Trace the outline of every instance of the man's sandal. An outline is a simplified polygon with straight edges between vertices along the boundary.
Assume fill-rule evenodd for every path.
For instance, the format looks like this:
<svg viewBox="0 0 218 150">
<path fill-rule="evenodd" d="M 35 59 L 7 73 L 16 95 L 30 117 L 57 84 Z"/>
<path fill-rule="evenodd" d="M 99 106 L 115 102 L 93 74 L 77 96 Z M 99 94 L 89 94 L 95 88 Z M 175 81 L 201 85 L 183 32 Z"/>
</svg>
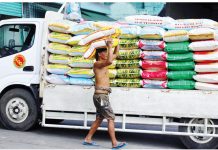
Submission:
<svg viewBox="0 0 218 150">
<path fill-rule="evenodd" d="M 93 142 L 87 142 L 85 141 L 81 144 L 88 146 L 99 146 L 97 143 L 92 141 Z"/>
<path fill-rule="evenodd" d="M 127 144 L 126 142 L 120 142 L 122 143 L 118 143 L 117 146 L 113 147 L 112 146 L 112 150 L 120 149 L 125 147 Z"/>
</svg>

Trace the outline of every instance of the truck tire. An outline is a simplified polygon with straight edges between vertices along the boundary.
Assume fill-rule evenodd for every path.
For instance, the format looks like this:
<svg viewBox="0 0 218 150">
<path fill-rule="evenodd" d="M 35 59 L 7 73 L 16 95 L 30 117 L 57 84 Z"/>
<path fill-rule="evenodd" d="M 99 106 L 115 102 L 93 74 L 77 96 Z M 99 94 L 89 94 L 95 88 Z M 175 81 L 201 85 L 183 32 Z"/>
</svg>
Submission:
<svg viewBox="0 0 218 150">
<path fill-rule="evenodd" d="M 216 149 L 218 145 L 218 138 L 212 137 L 193 136 L 192 136 L 181 136 L 180 139 L 185 146 L 190 149 Z M 189 126 L 180 126 L 179 128 L 179 132 L 192 133 L 203 133 L 204 131 L 205 130 L 201 127 Z M 193 119 L 182 119 L 181 121 L 182 123 L 199 124 L 204 124 L 204 120 L 202 119 L 195 118 Z M 211 134 L 218 134 L 218 129 L 213 127 L 209 127 L 207 132 Z M 214 120 L 208 119 L 208 124 L 212 125 L 216 125 L 218 124 L 217 120 Z"/>
<path fill-rule="evenodd" d="M 13 89 L 5 93 L 0 100 L 0 120 L 2 123 L 3 127 L 10 130 L 14 130 L 25 131 L 31 129 L 36 124 L 38 119 L 38 115 L 39 105 L 29 91 L 22 89 L 20 89 L 16 88 L 18 89 Z"/>
</svg>

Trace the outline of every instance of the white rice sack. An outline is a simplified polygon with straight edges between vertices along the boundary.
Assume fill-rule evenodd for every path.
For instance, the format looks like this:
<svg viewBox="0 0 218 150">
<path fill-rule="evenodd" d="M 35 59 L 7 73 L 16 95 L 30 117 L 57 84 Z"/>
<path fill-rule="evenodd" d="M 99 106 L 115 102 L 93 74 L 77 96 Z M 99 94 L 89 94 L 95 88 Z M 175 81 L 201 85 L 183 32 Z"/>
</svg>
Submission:
<svg viewBox="0 0 218 150">
<path fill-rule="evenodd" d="M 140 33 L 141 29 L 141 27 L 134 25 L 121 25 L 120 27 L 121 33 L 120 38 L 129 39 L 137 38 L 139 33 Z"/>
<path fill-rule="evenodd" d="M 67 40 L 69 40 L 71 37 L 72 36 L 67 34 L 55 32 L 51 32 L 48 36 L 48 40 L 52 42 L 55 42 L 65 44 Z"/>
<path fill-rule="evenodd" d="M 74 26 L 70 31 L 71 34 L 78 35 L 87 35 L 96 31 L 97 30 L 96 26 L 95 26 L 93 21 L 86 21 L 82 22 Z"/>
<path fill-rule="evenodd" d="M 82 68 L 93 68 L 94 60 L 90 59 L 84 59 L 83 57 L 79 56 L 77 57 L 72 57 L 69 61 L 69 66 L 73 67 Z"/>
<path fill-rule="evenodd" d="M 71 76 L 69 77 L 84 78 L 90 78 L 94 77 L 94 73 L 92 69 L 85 69 L 77 68 L 73 68 L 67 72 L 67 75 Z"/>
<path fill-rule="evenodd" d="M 195 53 L 197 52 L 195 52 L 193 56 L 194 61 L 199 62 L 207 62 L 218 61 L 218 50 L 216 50 L 214 51 L 200 52 Z"/>
<path fill-rule="evenodd" d="M 218 29 L 214 30 L 214 40 L 218 40 L 218 30 L 216 30 Z"/>
<path fill-rule="evenodd" d="M 66 40 L 66 44 L 71 45 L 73 46 L 78 45 L 79 41 L 85 37 L 87 36 L 85 35 L 78 35 L 71 37 L 67 42 Z"/>
<path fill-rule="evenodd" d="M 52 31 L 64 33 L 69 33 L 71 28 L 77 24 L 78 24 L 78 23 L 66 20 L 58 20 L 51 22 L 48 24 L 48 28 Z"/>
<path fill-rule="evenodd" d="M 49 66 L 48 64 L 46 68 L 49 73 L 54 74 L 64 75 L 65 74 L 71 69 L 70 67 L 66 65 L 56 64 L 49 64 Z"/>
<path fill-rule="evenodd" d="M 52 84 L 63 85 L 69 84 L 69 77 L 68 77 L 64 75 L 61 75 L 51 74 L 45 77 L 46 81 Z"/>
<path fill-rule="evenodd" d="M 205 64 L 196 64 L 195 67 L 195 71 L 198 72 L 203 72 L 201 73 L 208 72 L 218 72 L 218 63 L 209 63 Z"/>
<path fill-rule="evenodd" d="M 105 40 L 99 40 L 101 41 L 93 42 L 83 56 L 83 57 L 87 59 L 92 58 L 94 57 L 96 50 L 96 48 L 99 48 L 106 47 L 106 43 Z M 117 39 L 113 39 L 113 43 L 112 47 L 114 47 L 118 45 L 119 44 L 119 40 Z"/>
<path fill-rule="evenodd" d="M 166 26 L 166 25 L 171 23 L 171 22 L 175 20 L 169 17 L 161 17 L 157 16 L 145 15 L 132 15 L 134 16 L 129 16 L 125 17 L 125 21 L 130 24 L 134 24 L 142 26 L 157 26 L 162 27 Z"/>
<path fill-rule="evenodd" d="M 55 54 L 66 55 L 71 51 L 71 47 L 67 45 L 56 43 L 50 43 L 48 46 L 48 52 Z"/>
<path fill-rule="evenodd" d="M 190 30 L 188 34 L 189 34 L 190 41 L 191 40 L 207 40 L 214 39 L 215 35 L 215 30 L 208 28 L 197 28 L 199 29 L 194 29 Z"/>
<path fill-rule="evenodd" d="M 118 22 L 106 21 L 98 21 L 94 23 L 94 27 L 95 25 L 98 29 L 105 28 L 120 28 L 121 24 L 117 23 Z"/>
<path fill-rule="evenodd" d="M 69 62 L 70 57 L 69 56 L 61 55 L 51 54 L 49 57 L 49 63 L 62 64 L 63 64 L 67 65 Z"/>
<path fill-rule="evenodd" d="M 163 41 L 164 40 L 166 42 L 181 42 L 188 41 L 189 39 L 188 32 L 185 30 L 171 30 L 164 33 Z"/>
<path fill-rule="evenodd" d="M 218 81 L 218 73 L 214 73 L 210 74 L 198 74 L 193 76 L 194 79 L 199 82 L 210 83 L 216 83 L 217 85 Z"/>
<path fill-rule="evenodd" d="M 143 39 L 154 40 L 158 40 L 162 39 L 165 32 L 165 30 L 163 28 L 154 26 L 149 26 L 151 27 L 147 26 L 149 27 L 143 27 L 140 32 L 139 35 L 139 37 Z"/>
<path fill-rule="evenodd" d="M 175 20 L 169 24 L 164 27 L 170 30 L 188 30 L 200 28 L 217 28 L 218 25 L 217 22 L 209 19 L 177 19 L 179 20 Z"/>
<path fill-rule="evenodd" d="M 88 49 L 90 47 L 86 46 L 75 46 L 73 47 L 72 47 L 68 54 L 68 55 L 73 56 L 83 56 Z"/>
<path fill-rule="evenodd" d="M 216 84 L 212 84 L 206 83 L 196 82 L 195 85 L 195 89 L 202 90 L 218 90 L 218 85 Z"/>
<path fill-rule="evenodd" d="M 218 49 L 218 41 L 200 41 L 196 42 L 192 42 L 189 46 L 189 48 L 193 51 L 209 51 Z"/>
<path fill-rule="evenodd" d="M 86 45 L 95 40 L 106 37 L 111 35 L 111 36 L 115 35 L 119 35 L 120 34 L 120 30 L 119 29 L 111 28 L 112 29 L 107 29 L 98 31 L 92 34 L 90 34 L 81 40 L 79 41 L 78 45 L 84 46 L 85 45 Z"/>
<path fill-rule="evenodd" d="M 92 79 L 82 78 L 74 78 L 70 77 L 69 82 L 70 84 L 75 85 L 77 85 L 90 86 L 94 85 L 94 83 Z"/>
</svg>

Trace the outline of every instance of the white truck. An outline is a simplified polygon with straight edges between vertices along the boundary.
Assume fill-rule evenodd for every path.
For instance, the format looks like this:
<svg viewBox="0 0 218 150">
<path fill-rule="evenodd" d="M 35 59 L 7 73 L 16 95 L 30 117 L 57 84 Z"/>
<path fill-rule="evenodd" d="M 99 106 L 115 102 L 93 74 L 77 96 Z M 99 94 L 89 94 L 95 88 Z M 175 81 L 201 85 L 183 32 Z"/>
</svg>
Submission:
<svg viewBox="0 0 218 150">
<path fill-rule="evenodd" d="M 35 124 L 39 123 L 44 127 L 64 128 L 75 129 L 89 129 L 91 123 L 95 118 L 95 108 L 93 104 L 92 97 L 94 91 L 94 87 L 86 86 L 64 85 L 55 85 L 49 84 L 44 80 L 47 73 L 44 66 L 48 63 L 48 54 L 47 49 L 48 41 L 47 37 L 48 33 L 48 23 L 53 20 L 63 18 L 63 13 L 47 11 L 45 19 L 12 19 L 0 21 L 0 115 L 0 122 L 4 128 L 23 131 L 31 129 Z M 182 90 L 129 88 L 114 87 L 109 99 L 116 115 L 116 131 L 122 132 L 143 133 L 158 134 L 179 135 L 182 141 L 187 148 L 216 148 L 218 144 L 218 91 Z M 99 130 L 107 130 L 107 126 L 101 126 Z"/>
</svg>

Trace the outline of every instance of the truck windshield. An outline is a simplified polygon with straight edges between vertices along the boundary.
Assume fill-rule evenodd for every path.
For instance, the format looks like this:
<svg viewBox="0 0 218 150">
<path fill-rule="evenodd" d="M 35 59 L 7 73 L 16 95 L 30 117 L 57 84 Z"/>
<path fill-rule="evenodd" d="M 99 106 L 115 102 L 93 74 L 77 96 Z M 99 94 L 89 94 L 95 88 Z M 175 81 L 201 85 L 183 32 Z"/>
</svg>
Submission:
<svg viewBox="0 0 218 150">
<path fill-rule="evenodd" d="M 15 54 L 26 50 L 32 47 L 32 46 L 34 42 L 36 26 L 33 24 L 10 24 L 8 25 L 4 25 L 0 27 L 0 58 Z"/>
</svg>

